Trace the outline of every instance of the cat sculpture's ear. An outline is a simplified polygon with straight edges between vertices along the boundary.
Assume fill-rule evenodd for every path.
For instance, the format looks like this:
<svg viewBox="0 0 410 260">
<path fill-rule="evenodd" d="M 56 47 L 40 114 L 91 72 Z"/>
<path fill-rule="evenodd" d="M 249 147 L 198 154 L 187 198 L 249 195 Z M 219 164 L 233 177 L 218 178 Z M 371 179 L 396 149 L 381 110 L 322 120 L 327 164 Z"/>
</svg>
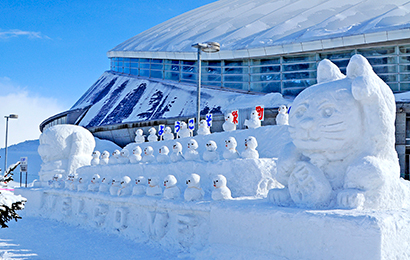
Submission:
<svg viewBox="0 0 410 260">
<path fill-rule="evenodd" d="M 347 67 L 347 77 L 353 80 L 352 83 L 352 92 L 353 96 L 356 100 L 360 101 L 368 99 L 375 94 L 380 92 L 378 88 L 379 88 L 379 79 L 373 70 L 367 59 L 360 54 L 356 54 L 351 58 Z"/>
<path fill-rule="evenodd" d="M 343 75 L 338 67 L 328 59 L 325 59 L 320 62 L 319 62 L 317 70 L 317 82 L 319 83 L 323 83 L 341 79 L 345 78 L 345 75 Z"/>
</svg>

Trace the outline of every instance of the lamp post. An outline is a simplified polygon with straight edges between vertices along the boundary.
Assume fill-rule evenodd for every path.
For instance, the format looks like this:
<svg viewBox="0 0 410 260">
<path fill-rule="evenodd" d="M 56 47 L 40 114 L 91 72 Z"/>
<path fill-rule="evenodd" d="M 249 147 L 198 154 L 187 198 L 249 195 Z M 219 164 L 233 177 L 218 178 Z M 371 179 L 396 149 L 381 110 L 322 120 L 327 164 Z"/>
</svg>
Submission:
<svg viewBox="0 0 410 260">
<path fill-rule="evenodd" d="M 5 155 L 4 172 L 8 171 L 7 170 L 7 155 L 8 143 L 7 145 L 8 137 L 8 122 L 9 118 L 14 119 L 18 119 L 18 115 L 16 114 L 11 114 L 8 116 L 4 116 L 6 119 L 6 128 L 5 145 Z"/>
<path fill-rule="evenodd" d="M 193 48 L 197 48 L 197 52 L 198 72 L 197 95 L 197 118 L 196 123 L 197 129 L 199 128 L 200 118 L 200 105 L 201 77 L 201 51 L 208 53 L 214 53 L 219 51 L 220 49 L 220 44 L 216 42 L 207 42 L 203 43 L 197 43 L 192 45 Z"/>
</svg>

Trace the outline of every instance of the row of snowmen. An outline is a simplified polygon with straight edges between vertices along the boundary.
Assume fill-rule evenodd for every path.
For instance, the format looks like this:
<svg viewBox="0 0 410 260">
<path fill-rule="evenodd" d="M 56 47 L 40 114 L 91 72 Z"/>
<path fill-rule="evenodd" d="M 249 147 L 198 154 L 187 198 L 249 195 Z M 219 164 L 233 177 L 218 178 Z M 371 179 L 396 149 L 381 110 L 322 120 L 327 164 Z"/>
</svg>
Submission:
<svg viewBox="0 0 410 260">
<path fill-rule="evenodd" d="M 251 112 L 250 119 L 245 119 L 244 125 L 249 129 L 255 129 L 261 126 L 261 121 L 258 113 L 255 109 Z M 288 109 L 285 105 L 281 105 L 278 109 L 278 113 L 276 117 L 276 125 L 288 125 Z M 236 130 L 236 125 L 234 122 L 234 117 L 232 113 L 225 114 L 225 121 L 222 126 L 224 131 L 232 131 Z M 180 125 L 180 129 L 177 134 L 176 138 L 184 138 L 193 136 L 193 132 L 189 129 L 187 123 L 181 120 Z M 208 125 L 207 121 L 203 119 L 200 122 L 199 127 L 197 131 L 197 135 L 207 135 L 211 134 L 210 128 Z M 170 126 L 164 128 L 164 132 L 161 137 L 164 140 L 174 140 L 175 137 Z M 153 127 L 148 130 L 149 134 L 147 138 L 148 142 L 156 142 L 160 139 L 157 135 L 157 130 Z M 140 143 L 144 143 L 146 139 L 142 129 L 137 129 L 135 133 L 135 142 L 139 144 Z"/>
<path fill-rule="evenodd" d="M 104 151 L 101 155 L 99 151 L 94 151 L 92 155 L 91 165 L 95 166 L 98 165 L 115 164 L 140 163 L 149 163 L 157 161 L 159 163 L 167 163 L 181 161 L 181 160 L 196 161 L 200 160 L 200 156 L 197 150 L 198 144 L 196 140 L 192 139 L 187 143 L 187 150 L 182 154 L 182 144 L 176 141 L 172 147 L 172 152 L 169 156 L 169 148 L 165 146 L 160 147 L 156 158 L 154 155 L 154 150 L 151 146 L 147 146 L 144 150 L 142 156 L 142 149 L 137 145 L 133 150 L 131 155 L 128 150 L 124 149 L 121 151 L 115 150 L 110 157 L 109 151 Z M 225 149 L 223 153 L 223 158 L 226 159 L 246 158 L 257 159 L 259 158 L 259 154 L 257 150 L 258 143 L 255 137 L 251 136 L 245 139 L 245 149 L 241 154 L 236 150 L 237 142 L 233 136 L 225 140 Z M 211 140 L 206 143 L 206 151 L 202 154 L 202 159 L 208 162 L 220 160 L 220 156 L 217 150 L 217 143 Z"/>
<path fill-rule="evenodd" d="M 131 178 L 127 176 L 122 177 L 121 181 L 117 181 L 116 179 L 101 178 L 99 174 L 94 174 L 89 183 L 82 177 L 78 178 L 77 174 L 70 174 L 64 182 L 63 178 L 61 174 L 55 174 L 53 178 L 49 183 L 50 187 L 58 189 L 63 189 L 63 188 L 74 191 L 84 191 L 104 193 L 109 193 L 113 196 L 141 196 L 162 197 L 165 199 L 179 199 L 181 196 L 181 192 L 177 184 L 177 178 L 173 175 L 167 175 L 163 181 L 164 191 L 160 186 L 160 182 L 158 177 L 150 177 L 146 179 L 143 175 L 135 179 L 135 183 L 132 183 Z M 203 200 L 205 194 L 200 184 L 200 175 L 193 173 L 185 180 L 186 188 L 183 194 L 185 201 L 198 201 Z M 232 199 L 231 192 L 227 185 L 227 181 L 224 175 L 218 175 L 213 178 L 212 184 L 214 188 L 211 195 L 213 200 L 223 200 Z"/>
</svg>

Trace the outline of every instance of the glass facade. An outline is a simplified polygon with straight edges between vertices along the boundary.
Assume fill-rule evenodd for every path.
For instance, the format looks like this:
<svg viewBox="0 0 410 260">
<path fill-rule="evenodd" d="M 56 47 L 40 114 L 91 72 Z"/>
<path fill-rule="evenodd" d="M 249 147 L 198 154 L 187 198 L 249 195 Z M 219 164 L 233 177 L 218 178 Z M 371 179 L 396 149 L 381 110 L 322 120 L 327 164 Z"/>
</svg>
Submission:
<svg viewBox="0 0 410 260">
<path fill-rule="evenodd" d="M 241 90 L 267 93 L 278 92 L 288 96 L 295 96 L 305 88 L 316 83 L 317 64 L 323 59 L 327 58 L 336 64 L 345 75 L 348 62 L 352 55 L 361 54 L 367 58 L 375 71 L 395 92 L 410 91 L 410 45 L 395 45 L 379 47 L 361 48 L 339 51 L 306 53 L 299 55 L 291 55 L 257 58 L 236 60 L 202 61 L 202 85 L 217 86 Z M 133 75 L 195 84 L 197 80 L 197 61 L 132 58 L 116 58 L 111 58 L 111 70 L 116 72 Z"/>
<path fill-rule="evenodd" d="M 63 116 L 58 118 L 57 118 L 45 125 L 44 126 L 43 131 L 52 126 L 56 125 L 67 124 L 67 116 Z"/>
</svg>

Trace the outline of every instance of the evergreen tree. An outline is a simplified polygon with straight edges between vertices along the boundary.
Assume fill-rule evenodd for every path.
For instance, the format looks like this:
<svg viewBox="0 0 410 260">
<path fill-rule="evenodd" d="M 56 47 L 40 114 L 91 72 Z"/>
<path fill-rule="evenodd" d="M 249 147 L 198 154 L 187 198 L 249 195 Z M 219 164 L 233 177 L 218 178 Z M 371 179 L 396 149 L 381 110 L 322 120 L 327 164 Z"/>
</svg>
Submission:
<svg viewBox="0 0 410 260">
<path fill-rule="evenodd" d="M 6 223 L 13 219 L 16 221 L 22 218 L 15 211 L 24 209 L 24 204 L 28 200 L 20 195 L 15 195 L 12 191 L 12 189 L 9 189 L 7 184 L 13 180 L 13 172 L 21 162 L 17 162 L 9 167 L 5 172 L 4 176 L 0 174 L 0 224 L 3 229 L 8 227 Z M 1 174 L 1 168 L 0 171 Z"/>
</svg>

